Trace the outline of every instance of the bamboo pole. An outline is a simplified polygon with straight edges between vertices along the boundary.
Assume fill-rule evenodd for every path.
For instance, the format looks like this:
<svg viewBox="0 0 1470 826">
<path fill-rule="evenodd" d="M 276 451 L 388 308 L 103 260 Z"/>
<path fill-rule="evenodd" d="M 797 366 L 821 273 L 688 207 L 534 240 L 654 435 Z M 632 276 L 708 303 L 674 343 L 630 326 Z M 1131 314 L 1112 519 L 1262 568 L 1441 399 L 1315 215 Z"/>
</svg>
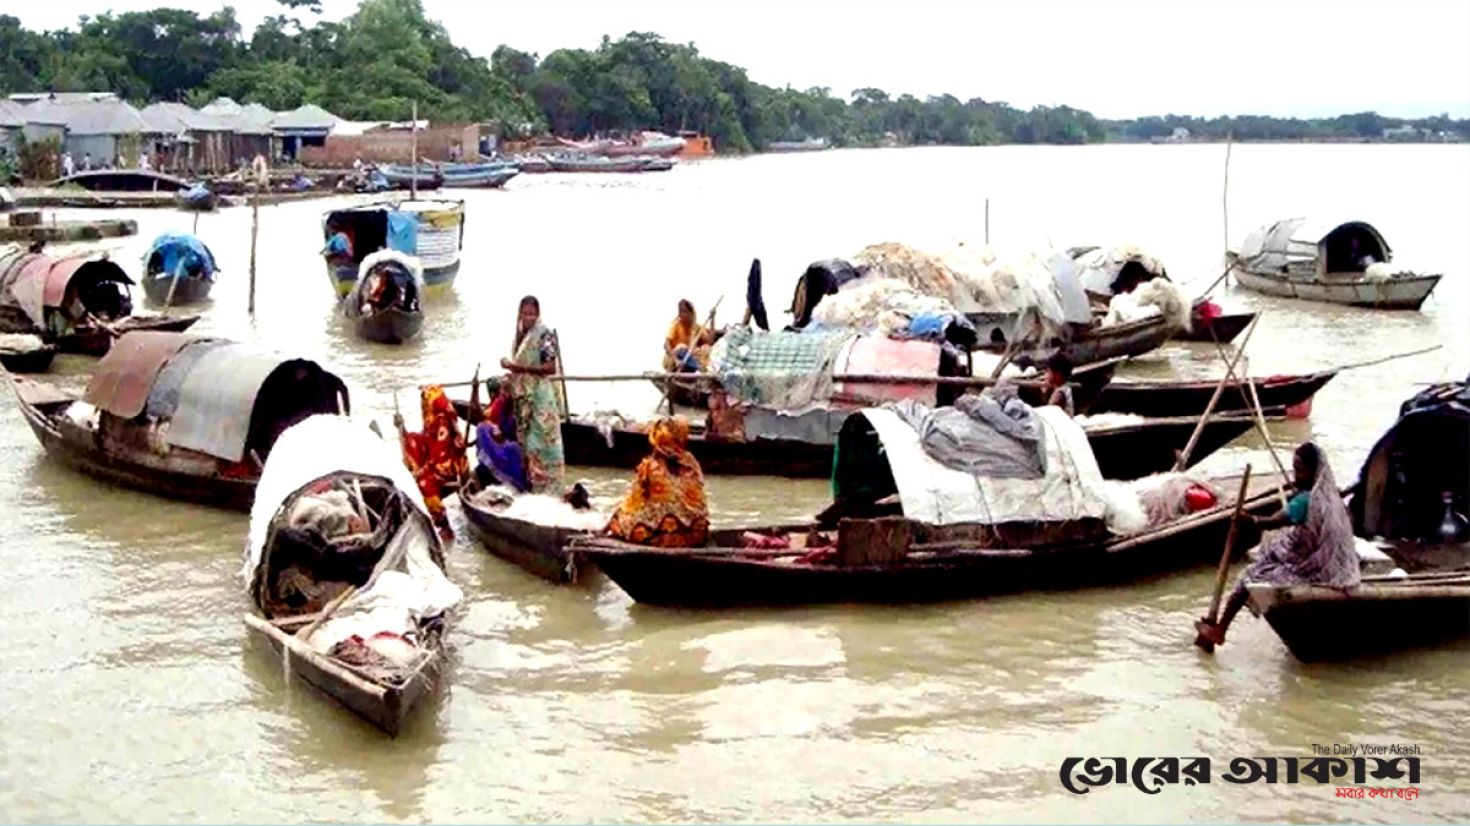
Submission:
<svg viewBox="0 0 1470 826">
<path fill-rule="evenodd" d="M 988 246 L 990 243 L 990 202 L 987 196 L 985 200 L 985 207 L 984 234 L 985 242 Z"/>
<path fill-rule="evenodd" d="M 1405 352 L 1363 362 L 1355 363 L 1336 368 L 1338 372 L 1372 366 L 1395 360 L 1424 354 L 1442 349 L 1443 345 L 1435 345 L 1433 346 Z"/>
<path fill-rule="evenodd" d="M 253 318 L 255 314 L 257 246 L 258 230 L 259 184 L 257 183 L 252 195 L 252 213 L 249 270 L 249 285 L 248 312 Z"/>
<path fill-rule="evenodd" d="M 1239 523 L 1246 499 L 1252 467 L 1247 463 L 1233 511 L 1220 561 L 1217 570 L 1217 577 L 1208 613 L 1204 621 L 1210 625 L 1214 625 L 1218 619 L 1225 585 L 1228 577 L 1230 562 Z M 1194 644 L 1208 652 L 1213 652 L 1214 643 L 1202 634 L 1197 634 Z"/>
<path fill-rule="evenodd" d="M 990 377 L 944 376 L 917 374 L 834 374 L 831 379 L 836 382 L 896 385 L 983 387 L 993 386 L 998 381 Z M 721 375 L 712 373 L 670 373 L 648 372 L 633 374 L 582 375 L 551 375 L 546 378 L 559 382 L 612 382 L 635 381 L 667 382 L 673 380 L 693 382 L 703 380 L 718 381 Z M 470 387 L 472 381 L 439 382 L 445 388 Z"/>
<path fill-rule="evenodd" d="M 1226 375 L 1222 376 L 1204 412 L 1201 416 L 1190 438 L 1175 465 L 1173 471 L 1178 472 L 1188 466 L 1188 460 L 1198 442 L 1205 425 L 1216 406 L 1234 370 L 1235 364 L 1240 360 L 1261 316 L 1259 314 L 1252 321 L 1239 350 L 1232 360 L 1227 361 Z"/>
<path fill-rule="evenodd" d="M 1228 214 L 1228 195 L 1230 162 L 1233 143 L 1233 130 L 1227 132 L 1227 146 L 1224 169 L 1224 180 L 1222 198 L 1222 204 L 1224 235 L 1224 248 L 1228 253 L 1230 245 Z"/>
<path fill-rule="evenodd" d="M 417 122 L 417 105 L 416 100 L 412 102 L 411 147 L 411 179 L 410 183 L 411 193 L 411 199 L 417 199 L 417 177 L 418 169 L 417 136 L 418 127 Z"/>
</svg>

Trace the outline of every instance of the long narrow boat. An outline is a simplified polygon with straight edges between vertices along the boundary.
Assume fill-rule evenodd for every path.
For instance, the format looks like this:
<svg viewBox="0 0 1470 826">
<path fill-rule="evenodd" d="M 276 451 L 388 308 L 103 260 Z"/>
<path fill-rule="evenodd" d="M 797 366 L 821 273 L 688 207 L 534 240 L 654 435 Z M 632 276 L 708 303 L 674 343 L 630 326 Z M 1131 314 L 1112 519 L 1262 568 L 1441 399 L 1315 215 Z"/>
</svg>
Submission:
<svg viewBox="0 0 1470 826">
<path fill-rule="evenodd" d="M 1018 547 L 1005 541 L 1006 532 L 981 530 L 962 525 L 943 530 L 910 522 L 904 531 L 912 540 L 897 560 L 847 564 L 818 552 L 810 536 L 788 535 L 792 549 L 772 551 L 745 546 L 742 536 L 717 536 L 708 548 L 671 550 L 638 546 L 603 537 L 575 540 L 569 550 L 584 555 L 636 601 L 652 605 L 707 608 L 857 602 L 904 603 L 960 599 L 1038 589 L 1049 590 L 1114 584 L 1161 572 L 1189 567 L 1218 559 L 1233 510 L 1239 479 L 1213 480 L 1225 494 L 1214 508 L 1180 517 L 1132 535 L 1075 542 Z M 1244 509 L 1248 514 L 1264 514 L 1277 507 L 1276 478 L 1253 478 Z M 1235 547 L 1242 550 L 1257 541 L 1258 530 L 1244 522 Z M 842 543 L 840 526 L 836 536 L 819 534 L 828 546 Z"/>
<path fill-rule="evenodd" d="M 1196 313 L 1191 320 L 1190 330 L 1176 332 L 1173 338 L 1180 341 L 1201 342 L 1209 342 L 1216 341 L 1223 345 L 1231 342 L 1248 327 L 1257 314 L 1253 312 L 1226 314 L 1210 317 L 1203 317 Z"/>
<path fill-rule="evenodd" d="M 644 171 L 645 159 L 641 157 L 625 157 L 583 156 L 567 154 L 557 154 L 546 157 L 554 172 L 579 173 L 634 173 Z"/>
<path fill-rule="evenodd" d="M 827 478 L 831 474 L 834 453 L 832 445 L 792 440 L 764 439 L 743 442 L 721 441 L 697 434 L 690 437 L 689 448 L 707 475 L 764 475 L 797 478 Z M 1167 470 L 1174 465 L 1176 451 L 1182 450 L 1198 422 L 1196 417 L 1180 417 L 1089 427 L 1087 434 L 1105 478 L 1132 479 Z M 600 429 L 597 424 L 573 420 L 562 424 L 563 445 L 567 464 L 583 466 L 633 468 L 648 454 L 647 434 L 627 427 Z M 1214 416 L 1206 425 L 1190 461 L 1196 463 L 1251 429 L 1254 423 L 1248 415 Z"/>
<path fill-rule="evenodd" d="M 377 171 L 393 188 L 406 190 L 413 188 L 420 190 L 437 190 L 444 184 L 444 178 L 437 169 L 423 164 L 415 169 L 412 165 L 388 164 L 377 167 Z"/>
<path fill-rule="evenodd" d="M 162 333 L 128 333 L 100 363 L 80 399 L 49 384 L 13 377 L 11 385 L 21 412 L 48 455 L 69 468 L 102 481 L 172 498 L 237 510 L 249 510 L 259 476 L 259 461 L 267 458 L 278 434 L 291 424 L 313 414 L 347 409 L 347 391 L 340 379 L 310 361 L 283 358 L 228 341 Z"/>
<path fill-rule="evenodd" d="M 464 230 L 464 202 L 456 200 L 419 200 L 389 201 L 328 212 L 323 220 L 323 238 L 329 241 L 339 231 L 347 236 L 352 254 L 325 257 L 328 275 L 339 298 L 351 292 L 364 259 L 380 250 L 389 249 L 414 257 L 420 262 L 425 289 L 431 292 L 445 289 L 453 282 L 459 269 Z"/>
<path fill-rule="evenodd" d="M 493 162 L 478 164 L 451 164 L 442 166 L 440 170 L 445 188 L 500 188 L 522 171 L 514 162 Z"/>
<path fill-rule="evenodd" d="M 1090 405 L 1077 401 L 1079 408 L 1088 413 L 1116 412 L 1155 417 L 1197 416 L 1203 413 L 1218 385 L 1218 380 L 1186 381 L 1141 380 L 1137 381 L 1114 381 L 1105 386 Z M 1264 411 L 1280 416 L 1287 409 L 1308 401 L 1335 376 L 1337 371 L 1330 370 L 1303 375 L 1271 377 L 1255 381 L 1257 395 Z M 1237 381 L 1228 383 L 1215 408 L 1220 413 L 1248 412 L 1254 409 L 1246 394 L 1246 384 Z"/>
<path fill-rule="evenodd" d="M 259 614 L 244 615 L 247 630 L 284 657 L 289 670 L 394 737 L 399 733 L 412 709 L 432 691 L 445 659 L 443 637 L 463 593 L 444 576 L 442 546 L 417 487 L 392 446 L 364 426 L 334 415 L 306 419 L 283 433 L 263 473 L 253 508 L 244 569 L 245 586 Z"/>
<path fill-rule="evenodd" d="M 1260 229 L 1250 235 L 1238 250 L 1230 253 L 1231 265 L 1238 285 L 1268 295 L 1381 309 L 1419 309 L 1440 280 L 1442 275 L 1411 273 L 1391 264 L 1392 252 L 1379 230 L 1363 221 L 1313 221 L 1293 217 Z"/>
<path fill-rule="evenodd" d="M 1069 341 L 1053 343 L 1024 345 L 1013 354 L 1017 363 L 1043 364 L 1053 353 L 1062 352 L 1078 367 L 1117 358 L 1139 356 L 1156 350 L 1177 333 L 1179 328 L 1161 314 L 1116 325 L 1094 327 L 1074 335 Z M 1006 352 L 1007 344 L 983 340 L 977 349 L 998 353 Z M 981 318 L 981 323 L 994 324 L 994 318 Z"/>
<path fill-rule="evenodd" d="M 212 289 L 218 269 L 213 253 L 197 238 L 186 233 L 166 232 L 154 240 L 143 258 L 144 275 L 141 283 L 149 303 L 168 307 L 195 304 L 207 299 Z"/>
<path fill-rule="evenodd" d="M 132 331 L 181 331 L 193 325 L 199 316 L 168 316 L 134 315 L 130 286 L 134 283 L 113 260 L 89 252 L 62 258 L 17 251 L 0 254 L 0 333 L 34 334 L 55 345 L 60 352 L 96 356 L 105 355 L 119 336 Z"/>
<path fill-rule="evenodd" d="M 588 535 L 606 523 L 583 529 L 535 522 L 509 514 L 505 503 L 497 502 L 471 494 L 460 496 L 461 507 L 475 537 L 491 554 L 517 565 L 537 576 L 557 584 L 570 584 L 578 582 L 590 568 L 580 555 L 566 549 L 574 538 Z"/>
<path fill-rule="evenodd" d="M 393 344 L 403 343 L 417 336 L 425 321 L 420 299 L 424 288 L 421 268 L 416 259 L 391 250 L 381 250 L 363 259 L 355 286 L 342 303 L 343 314 L 351 321 L 357 335 L 365 340 Z"/>
</svg>

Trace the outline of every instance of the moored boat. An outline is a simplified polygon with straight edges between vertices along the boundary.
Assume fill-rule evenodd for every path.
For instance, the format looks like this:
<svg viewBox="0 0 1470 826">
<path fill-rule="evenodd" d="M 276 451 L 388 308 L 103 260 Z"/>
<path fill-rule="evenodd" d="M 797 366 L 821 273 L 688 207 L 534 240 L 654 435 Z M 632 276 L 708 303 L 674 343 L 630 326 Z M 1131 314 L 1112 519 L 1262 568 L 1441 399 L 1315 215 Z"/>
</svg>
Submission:
<svg viewBox="0 0 1470 826">
<path fill-rule="evenodd" d="M 436 166 L 420 164 L 417 168 L 411 165 L 388 164 L 378 166 L 376 171 L 385 180 L 391 188 L 406 190 L 412 189 L 425 190 L 435 190 L 444 185 L 444 177 Z"/>
<path fill-rule="evenodd" d="M 311 361 L 280 357 L 229 341 L 167 333 L 134 332 L 124 335 L 110 353 L 100 361 L 81 398 L 48 384 L 14 377 L 11 386 L 22 414 L 47 453 L 65 466 L 99 480 L 167 497 L 239 510 L 249 510 L 262 461 L 269 456 L 277 436 L 291 424 L 313 414 L 347 410 L 347 391 L 341 380 Z"/>
<path fill-rule="evenodd" d="M 142 284 L 148 302 L 166 307 L 191 305 L 207 299 L 212 289 L 218 269 L 213 253 L 196 237 L 185 233 L 167 232 L 155 239 L 143 258 L 144 273 Z"/>
<path fill-rule="evenodd" d="M 826 150 L 832 147 L 826 138 L 808 138 L 800 141 L 775 141 L 767 144 L 767 151 L 774 153 L 809 152 Z"/>
<path fill-rule="evenodd" d="M 39 336 L 27 334 L 0 334 L 0 364 L 10 373 L 44 373 L 49 369 L 57 351 L 57 346 L 43 342 Z"/>
<path fill-rule="evenodd" d="M 315 416 L 283 432 L 264 469 L 253 507 L 243 575 L 248 593 L 258 612 L 243 617 L 249 632 L 284 657 L 288 669 L 390 735 L 397 735 L 415 706 L 431 692 L 444 664 L 444 635 L 463 593 L 443 575 L 443 550 L 416 483 L 403 466 L 396 449 L 365 426 L 339 416 Z"/>
<path fill-rule="evenodd" d="M 500 188 L 522 171 L 518 165 L 512 162 L 498 161 L 489 163 L 467 164 L 447 164 L 440 167 L 444 188 Z"/>
<path fill-rule="evenodd" d="M 0 254 L 0 332 L 34 334 L 57 346 L 59 352 L 98 356 L 107 352 L 116 338 L 130 331 L 183 331 L 198 320 L 197 316 L 160 316 L 134 315 L 130 286 L 135 282 L 114 262 L 105 256 L 86 253 L 60 258 L 34 253 L 14 251 Z"/>
<path fill-rule="evenodd" d="M 1268 295 L 1381 309 L 1419 309 L 1439 281 L 1440 274 L 1422 274 L 1405 270 L 1391 263 L 1393 253 L 1378 229 L 1363 221 L 1323 222 L 1293 217 L 1260 229 L 1250 235 L 1238 250 L 1228 255 L 1238 285 Z"/>
<path fill-rule="evenodd" d="M 645 160 L 640 157 L 609 157 L 597 155 L 582 155 L 566 153 L 559 153 L 546 157 L 554 172 L 593 173 L 634 173 L 643 171 Z"/>
<path fill-rule="evenodd" d="M 573 538 L 598 532 L 607 524 L 607 515 L 589 511 L 579 511 L 553 497 L 524 494 L 511 496 L 496 487 L 471 493 L 460 492 L 461 507 L 475 537 L 491 554 L 517 565 L 535 575 L 557 584 L 572 584 L 584 577 L 589 567 L 580 555 L 566 549 Z"/>
<path fill-rule="evenodd" d="M 425 322 L 421 302 L 423 280 L 420 266 L 416 260 L 393 250 L 380 250 L 364 258 L 360 268 L 360 276 L 342 304 L 344 315 L 351 321 L 358 336 L 369 341 L 393 344 L 403 343 L 417 336 Z"/>
<path fill-rule="evenodd" d="M 1195 342 L 1217 342 L 1223 345 L 1230 343 L 1247 328 L 1257 315 L 1253 312 L 1241 313 L 1227 313 L 1216 315 L 1205 315 L 1200 312 L 1200 305 L 1196 303 L 1189 330 L 1178 332 L 1173 337 L 1177 340 Z"/>
<path fill-rule="evenodd" d="M 200 183 L 178 192 L 175 196 L 175 201 L 179 208 L 186 211 L 206 212 L 215 210 L 219 202 L 219 195 L 204 184 Z"/>
<path fill-rule="evenodd" d="M 1042 365 L 1054 354 L 1059 352 L 1067 356 L 1075 366 L 1083 366 L 1116 358 L 1133 357 L 1155 351 L 1176 334 L 1180 328 L 1171 320 L 1161 315 L 1153 315 L 1133 321 L 1110 325 L 1079 328 L 1072 331 L 1068 338 L 1042 342 L 1027 342 L 1013 349 L 1013 357 L 1017 364 Z M 983 336 L 977 349 L 995 353 L 1005 353 L 1009 347 L 1006 343 L 987 340 Z"/>
<path fill-rule="evenodd" d="M 1156 417 L 1198 416 L 1203 413 L 1219 384 L 1219 379 L 1193 381 L 1141 380 L 1113 381 L 1103 387 L 1090 404 L 1078 403 L 1079 410 L 1088 413 L 1125 413 Z M 1309 402 L 1319 390 L 1335 377 L 1337 371 L 1329 370 L 1309 374 L 1275 376 L 1252 380 L 1263 411 L 1270 415 L 1283 415 L 1287 409 Z M 1255 409 L 1245 382 L 1228 381 L 1214 408 L 1220 413 L 1249 412 Z"/>
<path fill-rule="evenodd" d="M 325 256 L 328 275 L 339 297 L 346 297 L 357 280 L 362 260 L 381 249 L 391 249 L 418 259 L 422 268 L 425 289 L 431 292 L 444 289 L 453 282 L 459 270 L 464 228 L 464 202 L 456 200 L 421 200 L 383 202 L 329 212 L 323 219 L 323 236 L 328 241 L 339 231 L 347 236 L 351 254 Z"/>
</svg>

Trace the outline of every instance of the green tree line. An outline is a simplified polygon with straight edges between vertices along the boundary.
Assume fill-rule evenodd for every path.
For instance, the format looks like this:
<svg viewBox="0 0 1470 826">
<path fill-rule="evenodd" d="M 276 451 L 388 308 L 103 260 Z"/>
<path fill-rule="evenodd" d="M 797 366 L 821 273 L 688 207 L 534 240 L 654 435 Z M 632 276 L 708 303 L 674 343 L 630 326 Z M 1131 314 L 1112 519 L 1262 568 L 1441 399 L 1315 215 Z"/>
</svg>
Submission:
<svg viewBox="0 0 1470 826">
<path fill-rule="evenodd" d="M 1250 140 L 1328 140 L 1378 138 L 1385 128 L 1406 124 L 1470 138 L 1470 121 L 1440 117 L 1406 122 L 1369 112 L 1322 119 L 1167 116 L 1105 121 L 1068 106 L 1021 108 L 977 98 L 893 96 L 877 88 L 856 89 L 845 99 L 827 88 L 773 88 L 750 80 L 743 68 L 702 56 L 694 45 L 669 42 L 656 34 L 634 32 L 591 49 L 559 49 L 542 57 L 502 45 L 487 60 L 455 45 L 443 25 L 428 19 L 419 0 L 363 0 L 354 14 L 338 23 L 311 19 L 318 0 L 280 0 L 282 13 L 268 18 L 246 39 L 231 7 L 206 15 L 171 9 L 82 17 L 75 29 L 45 33 L 27 30 L 13 17 L 0 15 L 0 89 L 7 91 L 112 91 L 135 103 L 175 99 L 199 106 L 220 94 L 282 110 L 311 102 L 351 120 L 405 119 L 413 103 L 430 120 L 490 122 L 507 136 L 551 132 L 567 136 L 646 129 L 698 131 L 711 136 L 723 152 L 755 151 L 777 141 L 825 138 L 837 145 L 980 145 L 1010 143 L 1068 144 L 1156 139 L 1186 127 L 1195 138 Z"/>
</svg>

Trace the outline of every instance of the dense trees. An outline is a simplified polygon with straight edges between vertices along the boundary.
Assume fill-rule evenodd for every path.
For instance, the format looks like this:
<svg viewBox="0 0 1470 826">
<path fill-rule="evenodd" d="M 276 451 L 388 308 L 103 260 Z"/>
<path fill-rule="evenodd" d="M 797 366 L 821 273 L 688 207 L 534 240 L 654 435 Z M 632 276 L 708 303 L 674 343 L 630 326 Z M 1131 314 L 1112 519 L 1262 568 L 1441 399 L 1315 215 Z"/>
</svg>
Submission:
<svg viewBox="0 0 1470 826">
<path fill-rule="evenodd" d="M 320 11 L 319 0 L 280 0 L 282 14 L 267 18 L 246 41 L 230 7 L 207 16 L 171 9 L 82 18 L 75 30 L 46 33 L 27 32 L 14 17 L 0 15 L 0 88 L 6 91 L 110 90 L 136 102 L 183 100 L 197 105 L 221 94 L 283 110 L 311 101 L 352 120 L 405 119 L 415 101 L 422 117 L 438 120 L 493 122 L 507 135 L 546 131 L 575 136 L 615 130 L 695 130 L 712 136 L 721 151 L 747 151 L 777 141 L 824 137 L 840 145 L 1049 143 L 1068 144 L 1165 137 L 1181 126 L 1196 137 L 1247 140 L 1374 138 L 1401 122 L 1368 112 L 1311 120 L 1247 117 L 1205 119 L 1173 115 L 1102 122 L 1087 112 L 1063 106 L 1019 110 L 1005 103 L 941 95 L 924 99 L 867 88 L 852 90 L 847 100 L 826 88 L 772 88 L 751 81 L 741 68 L 702 56 L 693 44 L 672 43 L 653 33 L 634 32 L 591 49 L 560 49 L 541 57 L 502 45 L 486 60 L 456 46 L 443 26 L 427 18 L 419 0 L 363 0 L 354 14 L 337 24 L 297 14 Z M 1441 116 L 1413 123 L 1426 129 L 1470 135 L 1470 122 Z"/>
</svg>

